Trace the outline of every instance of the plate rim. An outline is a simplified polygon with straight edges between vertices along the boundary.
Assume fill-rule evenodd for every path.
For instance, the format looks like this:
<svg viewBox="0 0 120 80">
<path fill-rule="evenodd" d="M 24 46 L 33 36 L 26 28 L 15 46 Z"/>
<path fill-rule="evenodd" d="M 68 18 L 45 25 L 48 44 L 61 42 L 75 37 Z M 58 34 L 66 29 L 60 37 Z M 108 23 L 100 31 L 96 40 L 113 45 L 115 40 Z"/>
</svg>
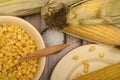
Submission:
<svg viewBox="0 0 120 80">
<path fill-rule="evenodd" d="M 53 72 L 54 72 L 56 67 L 63 58 L 67 55 L 69 55 L 70 52 L 80 47 L 86 46 L 89 45 L 99 45 L 101 44 L 93 43 L 89 43 L 91 44 L 86 44 L 78 46 L 72 49 L 67 52 L 66 53 L 66 54 L 61 57 L 55 65 L 52 71 L 50 76 L 50 80 L 52 80 L 51 77 L 52 79 Z"/>
</svg>

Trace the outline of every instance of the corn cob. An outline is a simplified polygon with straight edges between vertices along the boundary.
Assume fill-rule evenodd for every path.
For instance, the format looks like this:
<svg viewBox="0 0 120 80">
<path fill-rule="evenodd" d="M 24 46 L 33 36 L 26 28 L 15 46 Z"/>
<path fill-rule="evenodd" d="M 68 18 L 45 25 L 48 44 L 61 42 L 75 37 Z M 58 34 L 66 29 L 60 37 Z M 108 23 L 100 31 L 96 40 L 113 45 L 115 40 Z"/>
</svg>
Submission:
<svg viewBox="0 0 120 80">
<path fill-rule="evenodd" d="M 78 23 L 83 23 L 83 20 L 87 20 L 91 19 L 89 20 L 99 18 L 99 16 L 100 12 L 99 14 L 102 5 L 104 1 L 105 0 L 90 0 L 80 5 L 78 5 L 75 7 L 71 8 L 68 14 L 67 15 L 67 23 L 71 25 L 76 26 L 80 24 Z"/>
<path fill-rule="evenodd" d="M 62 29 L 62 31 L 69 34 L 77 37 L 80 38 L 95 42 L 102 43 L 103 44 L 112 46 L 120 48 L 120 29 L 117 27 L 111 25 L 101 24 L 95 25 L 97 24 L 83 24 L 77 27 L 74 27 L 68 26 Z"/>
<path fill-rule="evenodd" d="M 72 79 L 75 80 L 119 80 L 120 78 L 120 63 L 116 63 L 118 64 L 114 64 L 110 66 L 104 68 L 93 72 L 87 74 L 76 78 L 77 79 Z"/>
<path fill-rule="evenodd" d="M 9 15 L 18 16 L 22 16 L 38 13 L 40 13 L 41 8 L 46 2 L 47 1 L 49 0 L 0 0 L 0 15 Z"/>
</svg>

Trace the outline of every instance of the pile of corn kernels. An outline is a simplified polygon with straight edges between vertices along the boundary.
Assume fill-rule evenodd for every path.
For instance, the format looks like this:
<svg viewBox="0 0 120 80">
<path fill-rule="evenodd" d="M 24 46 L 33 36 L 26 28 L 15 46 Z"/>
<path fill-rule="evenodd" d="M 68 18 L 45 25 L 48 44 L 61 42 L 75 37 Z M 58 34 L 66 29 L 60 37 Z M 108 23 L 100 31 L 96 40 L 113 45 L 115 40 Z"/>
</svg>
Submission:
<svg viewBox="0 0 120 80">
<path fill-rule="evenodd" d="M 23 30 L 20 26 L 14 25 L 9 25 L 1 24 L 0 27 L 0 80 L 33 80 L 34 77 L 37 70 L 38 64 L 38 59 L 31 60 L 23 62 L 13 67 L 10 67 L 17 63 L 18 59 L 22 56 L 28 55 L 33 53 L 36 52 L 37 48 L 37 47 L 33 39 L 27 34 L 25 30 Z"/>
</svg>

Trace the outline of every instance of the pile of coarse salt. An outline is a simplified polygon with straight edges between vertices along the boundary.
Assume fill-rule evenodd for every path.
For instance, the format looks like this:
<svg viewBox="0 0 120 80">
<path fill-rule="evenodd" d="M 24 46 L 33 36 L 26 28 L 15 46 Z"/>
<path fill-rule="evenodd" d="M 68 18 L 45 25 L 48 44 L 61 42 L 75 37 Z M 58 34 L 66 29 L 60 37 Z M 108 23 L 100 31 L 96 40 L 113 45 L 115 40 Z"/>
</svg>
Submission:
<svg viewBox="0 0 120 80">
<path fill-rule="evenodd" d="M 59 44 L 64 43 L 64 33 L 59 31 L 55 29 L 49 29 L 45 31 L 45 33 L 44 31 L 42 35 L 45 42 L 46 46 L 50 46 Z"/>
</svg>

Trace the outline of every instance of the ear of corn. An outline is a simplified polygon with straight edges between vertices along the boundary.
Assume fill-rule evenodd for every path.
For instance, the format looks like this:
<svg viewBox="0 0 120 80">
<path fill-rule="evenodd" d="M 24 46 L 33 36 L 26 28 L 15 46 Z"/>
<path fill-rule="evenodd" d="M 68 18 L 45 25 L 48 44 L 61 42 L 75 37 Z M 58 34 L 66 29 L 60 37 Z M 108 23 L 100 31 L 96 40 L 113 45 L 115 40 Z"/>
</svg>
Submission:
<svg viewBox="0 0 120 80">
<path fill-rule="evenodd" d="M 77 37 L 80 38 L 95 42 L 101 43 L 107 45 L 113 46 L 116 47 L 120 47 L 120 29 L 116 27 L 111 25 L 99 24 L 98 25 L 92 24 L 94 25 L 90 24 L 85 24 L 87 25 L 84 24 L 82 25 L 81 25 L 77 27 L 73 27 L 69 26 L 62 29 L 62 31 L 69 34 Z"/>
<path fill-rule="evenodd" d="M 8 15 L 19 16 L 23 16 L 32 14 L 36 13 L 40 13 L 41 8 L 45 3 L 47 0 L 0 0 L 0 15 Z"/>
<path fill-rule="evenodd" d="M 73 80 L 119 80 L 120 78 L 120 63 L 118 63 L 113 65 L 112 65 L 99 70 L 92 72 L 82 76 L 78 77 L 75 79 Z"/>
<path fill-rule="evenodd" d="M 104 1 L 105 0 L 89 0 L 80 5 L 74 6 L 76 7 L 71 8 L 67 16 L 67 23 L 74 26 L 78 26 L 81 22 L 82 24 L 84 19 L 85 20 L 91 19 L 89 20 L 94 19 L 97 21 L 96 18 L 99 18 L 99 13 L 102 5 Z"/>
</svg>

